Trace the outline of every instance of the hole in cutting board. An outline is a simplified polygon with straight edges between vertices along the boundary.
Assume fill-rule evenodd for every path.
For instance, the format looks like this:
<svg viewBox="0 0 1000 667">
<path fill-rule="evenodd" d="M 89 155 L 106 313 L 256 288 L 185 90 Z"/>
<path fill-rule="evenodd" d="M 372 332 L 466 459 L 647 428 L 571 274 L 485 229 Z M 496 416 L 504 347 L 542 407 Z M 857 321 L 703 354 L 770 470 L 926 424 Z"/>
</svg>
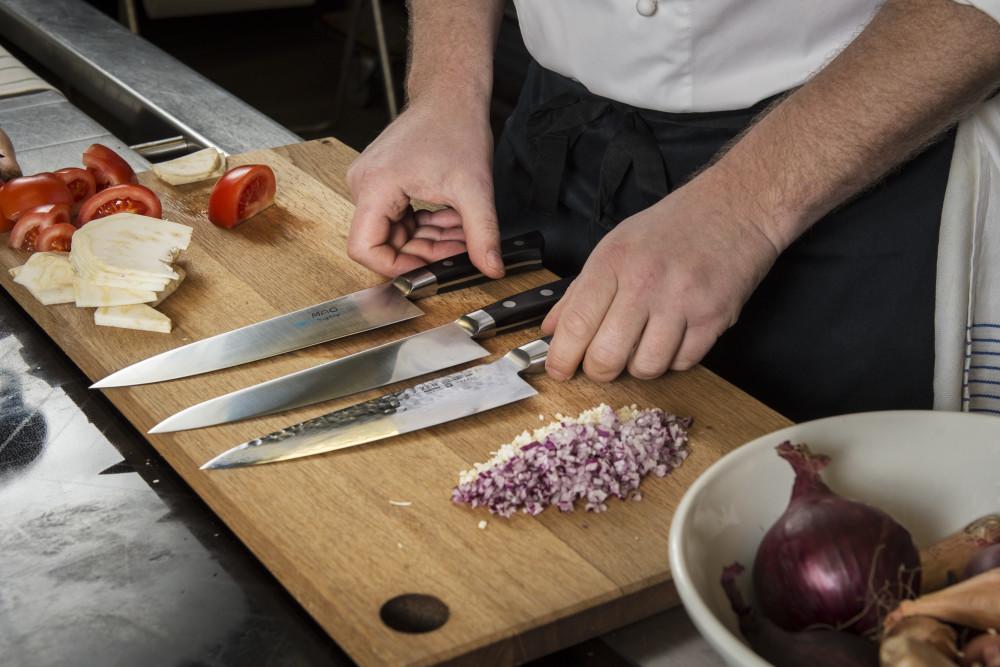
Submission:
<svg viewBox="0 0 1000 667">
<path fill-rule="evenodd" d="M 380 617 L 384 624 L 390 628 L 401 632 L 412 633 L 421 633 L 430 632 L 443 626 L 448 620 L 450 612 L 446 604 L 436 597 L 431 595 L 411 593 L 398 596 L 391 599 L 384 603 L 380 611 Z"/>
</svg>

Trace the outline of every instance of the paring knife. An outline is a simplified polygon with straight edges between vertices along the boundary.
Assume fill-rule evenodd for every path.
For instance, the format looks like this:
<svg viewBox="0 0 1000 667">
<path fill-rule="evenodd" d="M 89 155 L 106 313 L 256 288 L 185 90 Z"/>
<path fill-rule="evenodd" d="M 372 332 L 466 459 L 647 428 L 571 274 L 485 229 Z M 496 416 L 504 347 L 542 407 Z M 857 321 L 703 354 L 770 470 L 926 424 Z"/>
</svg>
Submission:
<svg viewBox="0 0 1000 667">
<path fill-rule="evenodd" d="M 308 420 L 234 447 L 203 465 L 202 469 L 232 468 L 275 462 L 339 450 L 418 430 L 482 412 L 536 395 L 537 391 L 521 377 L 521 373 L 533 373 L 543 370 L 549 347 L 547 336 L 516 348 L 494 362 L 464 370 Z"/>
<path fill-rule="evenodd" d="M 366 289 L 167 351 L 126 367 L 93 384 L 91 389 L 138 385 L 181 378 L 251 362 L 410 319 L 424 313 L 411 300 L 472 286 L 488 280 L 473 265 L 466 252 L 408 272 L 382 285 Z M 503 240 L 501 244 L 501 255 L 508 274 L 542 267 L 543 237 L 538 231 Z"/>
<path fill-rule="evenodd" d="M 204 427 L 277 412 L 342 397 L 409 379 L 487 356 L 489 352 L 474 340 L 538 322 L 564 294 L 573 278 L 565 278 L 498 301 L 484 308 L 467 314 L 448 324 L 214 398 L 182 410 L 153 427 L 148 433 L 161 433 Z"/>
</svg>

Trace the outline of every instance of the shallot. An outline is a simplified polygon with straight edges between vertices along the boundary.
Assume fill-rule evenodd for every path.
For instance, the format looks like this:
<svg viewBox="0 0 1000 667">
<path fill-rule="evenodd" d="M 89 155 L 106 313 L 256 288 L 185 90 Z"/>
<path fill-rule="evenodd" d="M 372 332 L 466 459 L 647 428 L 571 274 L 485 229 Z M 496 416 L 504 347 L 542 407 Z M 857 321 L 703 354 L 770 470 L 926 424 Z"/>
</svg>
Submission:
<svg viewBox="0 0 1000 667">
<path fill-rule="evenodd" d="M 1000 635 L 993 633 L 984 633 L 972 639 L 963 649 L 963 656 L 962 665 L 966 667 L 1000 667 Z"/>
<path fill-rule="evenodd" d="M 820 472 L 830 461 L 829 457 L 812 454 L 806 445 L 785 442 L 777 447 L 778 454 L 791 464 L 796 475 L 790 501 L 784 513 L 766 533 L 756 555 L 753 572 L 754 591 L 763 614 L 782 628 L 793 631 L 828 627 L 877 638 L 884 615 L 896 607 L 900 600 L 915 596 L 920 588 L 919 553 L 908 531 L 884 511 L 837 495 L 821 479 Z"/>
<path fill-rule="evenodd" d="M 953 583 L 966 568 L 970 560 L 986 547 L 1000 543 L 1000 514 L 990 514 L 977 519 L 958 531 L 933 543 L 921 550 L 920 557 L 922 576 L 922 594 L 930 593 Z"/>
<path fill-rule="evenodd" d="M 932 617 L 944 621 L 980 630 L 1000 629 L 1000 568 L 995 568 L 949 587 L 913 600 L 904 600 L 885 620 L 886 627 L 890 629 L 906 617 L 918 615 Z"/>
<path fill-rule="evenodd" d="M 964 573 L 965 578 L 970 578 L 996 568 L 1000 568 L 1000 544 L 995 544 L 979 551 L 970 559 L 966 566 Z"/>
<path fill-rule="evenodd" d="M 917 665 L 928 667 L 939 665 L 946 667 L 955 665 L 958 658 L 957 637 L 954 629 L 932 618 L 923 616 L 913 616 L 905 619 L 891 628 L 883 637 L 880 649 L 880 659 L 881 667 L 913 667 Z"/>
</svg>

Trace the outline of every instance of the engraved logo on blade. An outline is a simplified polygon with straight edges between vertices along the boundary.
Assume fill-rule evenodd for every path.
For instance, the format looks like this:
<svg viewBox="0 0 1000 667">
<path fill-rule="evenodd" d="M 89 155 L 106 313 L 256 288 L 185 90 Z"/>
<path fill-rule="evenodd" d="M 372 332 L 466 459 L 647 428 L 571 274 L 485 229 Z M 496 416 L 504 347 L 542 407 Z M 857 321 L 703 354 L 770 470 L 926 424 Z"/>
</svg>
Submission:
<svg viewBox="0 0 1000 667">
<path fill-rule="evenodd" d="M 296 328 L 301 328 L 314 323 L 328 321 L 336 318 L 340 316 L 340 310 L 336 307 L 329 307 L 310 312 L 310 318 L 297 321 L 292 325 Z"/>
</svg>

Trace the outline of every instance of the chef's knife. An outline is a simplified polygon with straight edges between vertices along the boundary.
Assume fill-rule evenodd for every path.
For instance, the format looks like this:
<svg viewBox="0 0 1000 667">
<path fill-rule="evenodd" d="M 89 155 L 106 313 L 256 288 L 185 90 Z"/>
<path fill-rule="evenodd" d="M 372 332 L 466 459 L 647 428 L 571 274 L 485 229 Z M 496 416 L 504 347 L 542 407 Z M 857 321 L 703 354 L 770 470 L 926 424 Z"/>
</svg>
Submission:
<svg viewBox="0 0 1000 667">
<path fill-rule="evenodd" d="M 342 397 L 409 379 L 487 356 L 489 352 L 474 340 L 540 321 L 563 295 L 572 279 L 566 278 L 503 299 L 445 325 L 211 399 L 180 411 L 156 425 L 148 432 L 161 433 L 204 427 L 277 412 Z"/>
<path fill-rule="evenodd" d="M 538 372 L 543 369 L 549 346 L 547 338 L 541 338 L 514 349 L 496 361 L 464 370 L 308 420 L 234 447 L 203 465 L 202 469 L 231 468 L 275 462 L 339 450 L 426 428 L 502 406 L 537 394 L 536 390 L 521 377 L 522 373 Z"/>
<path fill-rule="evenodd" d="M 488 280 L 474 266 L 467 254 L 460 254 L 408 272 L 389 282 L 176 348 L 128 366 L 95 383 L 91 388 L 104 388 L 137 385 L 180 378 L 226 368 L 262 359 L 406 320 L 424 314 L 411 300 L 468 287 Z M 508 274 L 541 267 L 543 239 L 539 232 L 530 232 L 501 242 L 501 255 Z"/>
</svg>

